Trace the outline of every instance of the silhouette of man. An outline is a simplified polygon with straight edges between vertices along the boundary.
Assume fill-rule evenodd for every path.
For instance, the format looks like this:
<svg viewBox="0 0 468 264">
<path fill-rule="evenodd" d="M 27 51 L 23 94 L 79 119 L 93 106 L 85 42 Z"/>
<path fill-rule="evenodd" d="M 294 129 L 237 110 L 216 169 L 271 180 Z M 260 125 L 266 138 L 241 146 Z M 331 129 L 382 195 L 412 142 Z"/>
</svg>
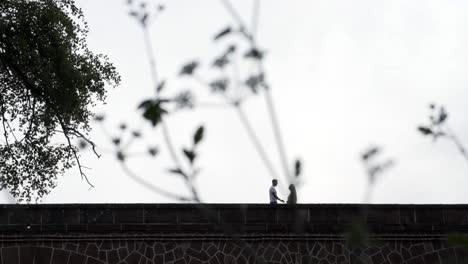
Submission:
<svg viewBox="0 0 468 264">
<path fill-rule="evenodd" d="M 284 200 L 280 199 L 277 195 L 277 193 L 275 188 L 279 182 L 275 179 L 272 180 L 272 185 L 269 190 L 270 205 L 271 204 L 277 204 L 277 202 L 278 200 L 282 202 L 284 202 Z"/>
</svg>

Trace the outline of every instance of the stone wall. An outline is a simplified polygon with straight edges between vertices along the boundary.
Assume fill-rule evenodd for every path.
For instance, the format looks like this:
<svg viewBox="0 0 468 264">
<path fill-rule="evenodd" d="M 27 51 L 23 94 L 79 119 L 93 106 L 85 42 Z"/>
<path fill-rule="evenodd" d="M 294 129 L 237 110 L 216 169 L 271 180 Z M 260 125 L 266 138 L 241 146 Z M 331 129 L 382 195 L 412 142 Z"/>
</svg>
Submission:
<svg viewBox="0 0 468 264">
<path fill-rule="evenodd" d="M 363 218 L 371 233 L 369 245 L 363 247 L 347 247 L 346 235 L 356 215 L 362 215 L 361 205 L 315 205 L 279 206 L 260 205 L 210 204 L 202 206 L 187 204 L 124 204 L 87 204 L 80 205 L 0 205 L 0 264 L 28 263 L 69 264 L 119 263 L 138 264 L 161 263 L 217 263 L 376 263 L 468 263 L 468 256 L 463 248 L 447 244 L 446 238 L 449 233 L 468 233 L 468 205 L 373 205 L 368 207 Z"/>
</svg>

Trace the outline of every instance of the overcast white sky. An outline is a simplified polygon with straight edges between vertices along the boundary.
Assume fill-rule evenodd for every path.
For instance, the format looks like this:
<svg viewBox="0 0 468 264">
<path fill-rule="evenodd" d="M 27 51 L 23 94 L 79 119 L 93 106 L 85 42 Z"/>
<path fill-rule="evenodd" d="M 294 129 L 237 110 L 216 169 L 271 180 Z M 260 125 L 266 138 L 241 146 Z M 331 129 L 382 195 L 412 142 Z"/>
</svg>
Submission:
<svg viewBox="0 0 468 264">
<path fill-rule="evenodd" d="M 450 142 L 441 141 L 434 144 L 417 133 L 416 126 L 425 122 L 428 115 L 428 103 L 435 102 L 445 105 L 450 113 L 449 121 L 464 143 L 468 144 L 467 100 L 468 96 L 468 1 L 454 1 L 375 1 L 292 0 L 288 1 L 261 1 L 258 41 L 268 52 L 266 66 L 284 135 L 289 158 L 300 157 L 304 160 L 304 185 L 299 191 L 299 203 L 348 203 L 361 202 L 366 188 L 366 177 L 358 154 L 371 143 L 384 146 L 384 156 L 395 158 L 396 166 L 381 177 L 376 185 L 372 201 L 378 203 L 468 203 L 468 165 Z M 200 165 L 203 169 L 196 182 L 204 202 L 221 203 L 266 203 L 270 179 L 232 108 L 214 108 L 174 114 L 167 120 L 177 146 L 188 145 L 193 131 L 198 124 L 205 124 L 207 136 L 201 147 Z M 88 43 L 92 51 L 107 54 L 122 76 L 122 85 L 108 92 L 108 104 L 97 109 L 109 116 L 106 125 L 111 132 L 119 122 L 127 122 L 133 127 L 139 127 L 141 122 L 135 107 L 152 93 L 151 82 L 141 29 L 127 14 L 128 9 L 123 0 L 77 0 L 77 5 L 83 9 L 90 28 Z M 208 62 L 225 46 L 212 43 L 212 35 L 233 21 L 218 0 L 173 0 L 160 2 L 167 8 L 150 29 L 160 75 L 168 79 L 167 94 L 175 93 L 183 88 L 204 89 L 188 83 L 175 80 L 181 64 L 193 58 Z M 88 152 L 84 153 L 84 162 L 90 167 L 89 176 L 96 188 L 90 190 L 74 169 L 59 181 L 59 186 L 42 202 L 49 203 L 121 203 L 132 202 L 161 203 L 174 201 L 147 190 L 131 180 L 122 171 L 112 155 L 102 150 L 104 156 L 98 160 Z M 161 139 L 160 131 L 146 128 L 144 132 L 151 143 L 160 146 L 163 153 L 156 159 L 134 159 L 129 164 L 138 174 L 161 187 L 187 194 L 184 183 L 178 178 L 165 172 L 171 164 Z M 279 171 L 280 167 L 263 96 L 248 99 L 246 109 Z M 246 21 L 250 21 L 253 0 L 235 0 L 235 6 Z M 92 135 L 102 149 L 111 148 L 100 127 L 96 127 Z M 203 100 L 215 102 L 217 98 L 204 96 Z M 142 150 L 142 145 L 135 145 L 134 151 Z M 288 187 L 283 179 L 279 184 Z"/>
</svg>

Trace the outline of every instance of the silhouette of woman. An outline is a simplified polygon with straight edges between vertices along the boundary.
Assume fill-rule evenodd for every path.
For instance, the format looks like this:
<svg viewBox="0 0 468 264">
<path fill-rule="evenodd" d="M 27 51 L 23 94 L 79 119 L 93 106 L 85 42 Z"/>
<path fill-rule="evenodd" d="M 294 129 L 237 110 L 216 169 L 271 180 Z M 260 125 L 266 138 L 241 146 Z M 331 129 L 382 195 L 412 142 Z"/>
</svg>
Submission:
<svg viewBox="0 0 468 264">
<path fill-rule="evenodd" d="M 297 204 L 297 196 L 296 189 L 294 184 L 290 184 L 289 187 L 290 193 L 288 197 L 287 204 Z"/>
</svg>

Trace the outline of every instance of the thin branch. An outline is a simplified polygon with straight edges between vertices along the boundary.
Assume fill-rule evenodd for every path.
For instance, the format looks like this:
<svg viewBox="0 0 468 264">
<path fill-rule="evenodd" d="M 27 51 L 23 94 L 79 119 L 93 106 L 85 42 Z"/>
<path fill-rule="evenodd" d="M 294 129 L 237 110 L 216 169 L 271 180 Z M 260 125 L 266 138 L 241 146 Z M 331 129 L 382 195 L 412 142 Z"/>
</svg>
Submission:
<svg viewBox="0 0 468 264">
<path fill-rule="evenodd" d="M 448 133 L 448 137 L 451 139 L 458 149 L 459 151 L 467 162 L 468 162 L 468 154 L 464 146 L 458 137 L 453 131 L 446 123 L 445 125 L 446 129 Z"/>
<path fill-rule="evenodd" d="M 198 193 L 193 184 L 191 180 L 192 177 L 191 177 L 186 173 L 178 156 L 176 152 L 171 138 L 169 135 L 169 131 L 166 123 L 165 122 L 161 122 L 160 124 L 162 128 L 163 136 L 165 142 L 170 155 L 177 168 L 179 168 L 181 171 L 186 184 L 189 189 L 192 192 L 193 198 L 196 202 L 200 202 L 200 199 Z"/>
<path fill-rule="evenodd" d="M 160 125 L 162 128 L 162 134 L 168 150 L 173 161 L 178 168 L 182 173 L 185 183 L 192 193 L 194 200 L 199 203 L 200 199 L 198 193 L 191 180 L 191 177 L 185 171 L 183 167 L 181 162 L 178 157 L 171 139 L 168 127 L 164 119 L 161 119 Z M 144 40 L 150 63 L 151 70 L 151 74 L 154 86 L 157 87 L 159 83 L 156 62 L 152 47 L 152 43 L 150 38 L 149 33 L 146 27 L 143 27 L 144 31 Z M 159 96 L 159 92 L 156 88 L 156 95 Z"/>
<path fill-rule="evenodd" d="M 247 38 L 248 36 L 247 32 L 248 30 L 247 26 L 246 28 L 246 23 L 244 22 L 242 18 L 233 6 L 229 0 L 221 0 L 221 2 L 224 7 L 230 14 L 233 18 L 238 23 L 241 28 L 242 32 L 247 34 Z"/>
<path fill-rule="evenodd" d="M 5 123 L 6 121 L 5 113 L 5 109 L 3 100 L 0 101 L 1 105 L 2 120 L 2 124 L 4 133 L 5 142 L 8 147 L 9 147 L 8 133 L 7 132 Z"/>
<path fill-rule="evenodd" d="M 69 137 L 67 128 L 63 122 L 60 118 L 57 118 L 64 132 L 63 135 L 64 135 L 71 150 L 73 154 L 74 158 L 77 163 L 81 178 L 83 179 L 83 177 L 91 188 L 94 188 L 94 186 L 89 180 L 86 174 L 83 172 L 81 163 L 76 150 L 72 145 L 70 137 Z"/>
<path fill-rule="evenodd" d="M 67 128 L 68 133 L 69 132 L 71 132 L 75 135 L 79 137 L 79 138 L 84 140 L 92 146 L 92 149 L 95 155 L 99 158 L 102 156 L 97 152 L 96 148 L 96 144 L 95 143 L 80 132 L 75 129 L 71 128 Z"/>
<path fill-rule="evenodd" d="M 276 143 L 280 157 L 281 162 L 285 176 L 286 176 L 288 181 L 292 181 L 290 170 L 288 165 L 288 161 L 286 153 L 280 127 L 277 116 L 274 103 L 271 94 L 270 88 L 265 85 L 264 93 L 268 111 L 272 125 Z M 222 4 L 231 15 L 239 24 L 244 30 L 248 30 L 245 26 L 245 24 L 240 16 L 228 0 L 221 0 Z M 253 48 L 256 48 L 255 40 L 252 36 L 252 31 L 250 34 L 246 31 L 246 39 L 249 41 Z M 261 72 L 264 73 L 262 59 L 257 62 Z"/>
<path fill-rule="evenodd" d="M 10 132 L 17 143 L 18 141 L 18 140 L 14 132 L 14 131 L 11 126 L 9 122 L 7 122 L 9 121 L 5 119 L 7 125 L 10 131 Z"/>
<path fill-rule="evenodd" d="M 280 124 L 279 124 L 274 104 L 273 99 L 268 87 L 265 87 L 265 97 L 270 118 L 272 124 L 276 142 L 284 173 L 288 180 L 288 181 L 292 181 L 291 173 L 288 164 L 288 160 L 281 131 Z"/>
<path fill-rule="evenodd" d="M 139 184 L 148 189 L 163 196 L 173 199 L 181 201 L 192 201 L 192 199 L 170 192 L 158 187 L 138 176 L 132 171 L 128 167 L 124 161 L 120 162 L 120 163 L 123 170 L 129 177 Z"/>
<path fill-rule="evenodd" d="M 269 158 L 258 136 L 257 136 L 253 127 L 250 123 L 240 103 L 235 103 L 233 100 L 223 93 L 224 97 L 226 101 L 227 105 L 234 107 L 241 121 L 241 123 L 245 128 L 250 139 L 261 159 L 268 171 L 270 176 L 274 179 L 278 179 L 279 175 L 274 168 L 273 164 Z M 196 75 L 194 77 L 201 85 L 210 87 L 203 79 Z M 234 79 L 238 80 L 238 73 L 234 72 Z M 236 87 L 240 86 L 238 81 L 233 82 L 238 85 Z M 285 191 L 283 187 L 281 187 L 283 192 Z"/>
<path fill-rule="evenodd" d="M 251 31 L 252 39 L 255 40 L 259 22 L 258 23 L 259 19 L 260 4 L 260 0 L 253 0 L 253 10 L 251 26 Z"/>
<path fill-rule="evenodd" d="M 31 117 L 29 122 L 29 126 L 27 131 L 23 138 L 22 138 L 20 142 L 28 138 L 30 133 L 31 133 L 33 124 L 35 117 L 35 113 L 36 99 L 37 98 L 33 97 L 33 101 L 32 106 L 30 105 L 32 112 Z"/>
<path fill-rule="evenodd" d="M 242 124 L 246 130 L 250 139 L 262 161 L 272 178 L 276 179 L 280 178 L 279 175 L 274 168 L 273 164 L 270 160 L 264 148 L 261 143 L 259 138 L 256 134 L 246 115 L 241 106 L 242 105 L 239 105 L 235 107 L 236 111 L 237 112 Z M 282 188 L 283 193 L 284 191 L 284 187 L 279 187 Z"/>
<path fill-rule="evenodd" d="M 153 50 L 149 32 L 146 26 L 143 26 L 143 30 L 144 40 L 146 51 L 148 55 L 148 61 L 149 59 L 151 77 L 155 88 L 159 85 L 159 80 L 158 75 L 155 58 L 154 52 Z M 159 95 L 159 93 L 158 89 L 155 89 L 157 95 Z"/>
</svg>

